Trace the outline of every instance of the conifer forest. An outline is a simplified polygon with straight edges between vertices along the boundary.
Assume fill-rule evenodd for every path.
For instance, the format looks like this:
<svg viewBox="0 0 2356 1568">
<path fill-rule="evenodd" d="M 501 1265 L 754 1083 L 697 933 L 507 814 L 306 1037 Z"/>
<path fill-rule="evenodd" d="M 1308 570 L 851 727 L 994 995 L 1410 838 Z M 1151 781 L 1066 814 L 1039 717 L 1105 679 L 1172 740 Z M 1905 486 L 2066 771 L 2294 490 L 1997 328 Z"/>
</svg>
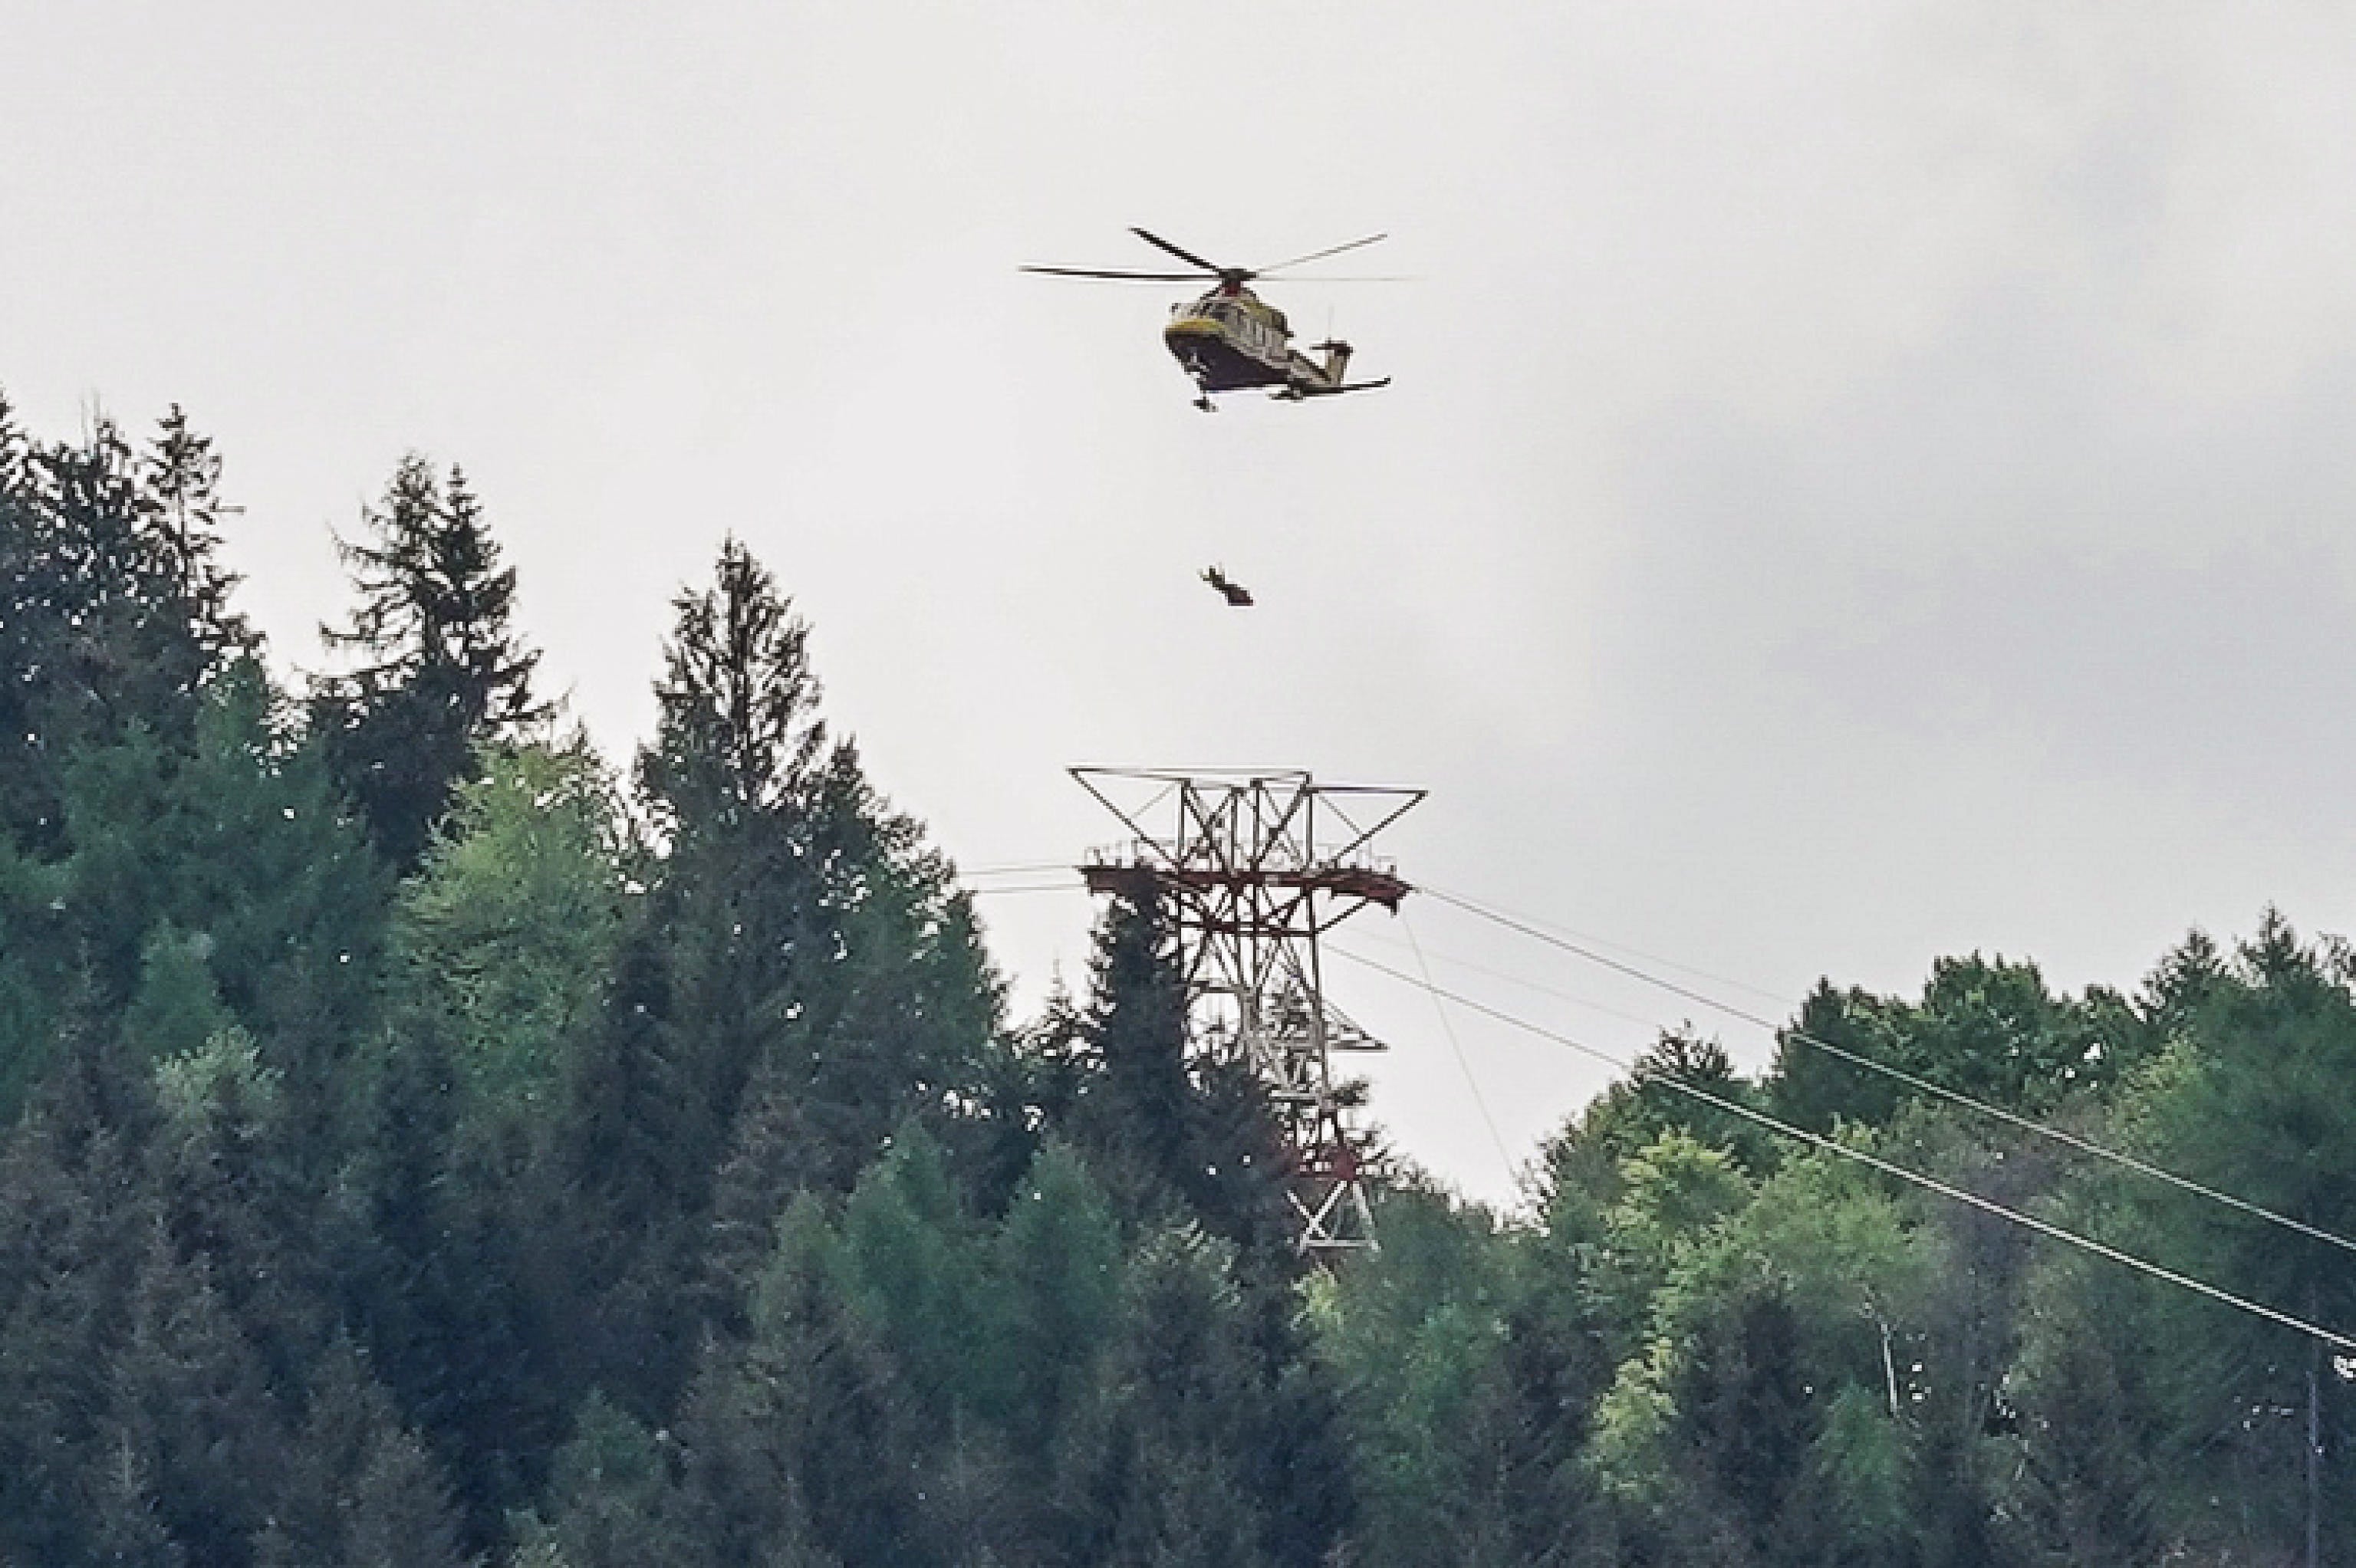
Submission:
<svg viewBox="0 0 2356 1568">
<path fill-rule="evenodd" d="M 1014 1017 L 955 869 L 906 805 L 884 798 L 822 694 L 785 560 L 725 545 L 648 653 L 659 718 L 631 756 L 605 756 L 567 720 L 512 615 L 517 581 L 466 473 L 422 456 L 351 482 L 379 497 L 345 528 L 349 598 L 320 607 L 326 648 L 262 650 L 224 562 L 220 455 L 185 415 L 56 439 L 0 409 L 0 1562 L 15 1568 L 1577 1568 L 2356 1563 L 2356 1364 L 2324 1339 L 1838 1156 L 1855 1149 L 2305 1323 L 2356 1332 L 2356 950 L 2271 918 L 2245 936 L 2187 935 L 2133 991 L 2055 992 L 2029 961 L 1946 958 L 1911 997 L 1821 984 L 1754 1076 L 1702 1029 L 1675 1030 L 1531 1157 L 1526 1202 L 1496 1213 L 1395 1159 L 1377 1186 L 1379 1250 L 1326 1269 L 1298 1257 L 1258 1086 L 1187 1054 L 1170 923 L 1147 899 L 1106 906 L 1085 978 L 1033 1017 Z M 1750 1107 L 1826 1141 L 1784 1137 L 1721 1106 Z"/>
</svg>

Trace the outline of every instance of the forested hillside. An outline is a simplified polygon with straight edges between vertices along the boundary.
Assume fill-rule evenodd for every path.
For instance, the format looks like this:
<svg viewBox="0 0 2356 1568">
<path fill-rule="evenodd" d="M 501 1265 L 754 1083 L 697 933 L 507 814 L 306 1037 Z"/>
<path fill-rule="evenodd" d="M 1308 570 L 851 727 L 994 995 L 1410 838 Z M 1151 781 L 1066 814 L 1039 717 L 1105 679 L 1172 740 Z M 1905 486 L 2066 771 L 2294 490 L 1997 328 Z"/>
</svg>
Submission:
<svg viewBox="0 0 2356 1568">
<path fill-rule="evenodd" d="M 1169 934 L 1151 906 L 1108 911 L 1084 993 L 1012 1020 L 968 901 L 919 823 L 883 798 L 823 709 L 805 630 L 771 569 L 735 543 L 675 599 L 652 734 L 620 768 L 564 726 L 512 621 L 516 581 L 462 472 L 404 461 L 346 546 L 353 589 L 312 677 L 265 665 L 220 560 L 220 460 L 176 409 L 151 437 L 38 438 L 0 408 L 0 1553 L 6 1564 L 882 1568 L 1431 1568 L 1446 1565 L 2266 1563 L 2356 1559 L 2348 1369 L 2314 1340 L 1788 1141 L 1664 1087 L 1694 1084 L 2309 1320 L 2356 1328 L 2356 1255 L 1843 1061 L 1818 1040 L 2236 1194 L 2326 1232 L 2356 1232 L 2356 955 L 2270 922 L 2238 946 L 2191 937 L 2134 994 L 2054 995 L 2029 964 L 1951 959 L 1913 999 L 1821 987 L 1755 1080 L 1705 1038 L 1675 1033 L 1536 1157 L 1528 1211 L 1496 1216 L 1396 1169 L 1377 1209 L 1381 1252 L 1323 1275 L 1293 1256 L 1268 1116 L 1250 1082 L 1186 1062 Z"/>
</svg>

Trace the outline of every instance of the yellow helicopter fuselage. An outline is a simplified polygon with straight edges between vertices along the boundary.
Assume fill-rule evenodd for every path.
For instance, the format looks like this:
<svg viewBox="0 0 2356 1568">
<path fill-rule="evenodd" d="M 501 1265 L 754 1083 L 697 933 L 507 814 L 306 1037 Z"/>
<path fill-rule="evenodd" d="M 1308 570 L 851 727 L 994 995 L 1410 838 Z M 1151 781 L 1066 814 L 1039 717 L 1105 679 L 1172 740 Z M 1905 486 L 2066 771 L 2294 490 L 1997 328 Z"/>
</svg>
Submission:
<svg viewBox="0 0 2356 1568">
<path fill-rule="evenodd" d="M 1244 289 L 1222 289 L 1174 306 L 1162 334 L 1167 347 L 1205 391 L 1223 391 L 1287 383 L 1296 357 L 1290 347 L 1290 331 L 1283 314 Z"/>
<path fill-rule="evenodd" d="M 1196 272 L 1193 273 L 1025 263 L 1022 271 L 1059 276 L 1150 283 L 1183 282 L 1197 274 L 1216 281 L 1211 292 L 1173 307 L 1163 333 L 1165 345 L 1197 385 L 1196 408 L 1212 411 L 1211 394 L 1253 388 L 1271 388 L 1274 397 L 1292 400 L 1387 386 L 1389 378 L 1353 383 L 1344 379 L 1352 349 L 1338 339 L 1313 346 L 1322 361 L 1291 348 L 1290 328 L 1282 313 L 1258 298 L 1245 284 L 1286 268 L 1357 250 L 1387 237 L 1378 233 L 1257 269 L 1219 265 L 1141 228 L 1131 228 L 1137 237 Z"/>
<path fill-rule="evenodd" d="M 1302 397 L 1340 389 L 1349 351 L 1340 345 L 1329 345 L 1323 365 L 1291 348 L 1290 326 L 1283 313 L 1242 287 L 1222 287 L 1173 307 L 1162 333 L 1166 346 L 1205 393 L 1267 387 L 1278 389 L 1280 396 Z"/>
</svg>

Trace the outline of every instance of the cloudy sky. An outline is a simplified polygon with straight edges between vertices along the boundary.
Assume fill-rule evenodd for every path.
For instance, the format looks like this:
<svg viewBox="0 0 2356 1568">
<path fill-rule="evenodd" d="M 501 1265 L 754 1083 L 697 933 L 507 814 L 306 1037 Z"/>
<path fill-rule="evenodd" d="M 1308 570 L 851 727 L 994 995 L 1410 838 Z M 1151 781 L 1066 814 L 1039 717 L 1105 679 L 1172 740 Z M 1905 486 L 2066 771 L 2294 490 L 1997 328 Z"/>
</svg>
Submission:
<svg viewBox="0 0 2356 1568">
<path fill-rule="evenodd" d="M 136 5 L 15 5 L 0 78 L 0 382 L 37 434 L 70 435 L 99 407 L 139 426 L 177 400 L 225 451 L 247 602 L 285 667 L 316 665 L 316 623 L 344 606 L 332 546 L 407 450 L 466 466 L 520 575 L 523 620 L 576 712 L 617 759 L 643 734 L 669 596 L 734 532 L 773 567 L 810 621 L 834 721 L 859 736 L 880 784 L 969 868 L 1068 860 L 1111 831 L 1066 764 L 1269 765 L 1432 791 L 1389 839 L 1408 878 L 1707 972 L 1729 998 L 1771 1010 L 1822 977 L 1911 992 L 1940 954 L 2031 955 L 2059 986 L 2132 985 L 2188 927 L 2244 933 L 2270 902 L 2311 931 L 2356 925 L 2356 667 L 2346 644 L 2356 598 L 2356 14 L 2340 5 L 1847 4 L 1019 0 L 1010 4 Z M 1157 339 L 1173 289 L 1025 277 L 1018 262 L 1153 267 L 1128 224 L 1244 264 L 1388 229 L 1366 265 L 1415 282 L 1269 289 L 1308 337 L 1337 326 L 1388 391 L 1297 407 L 1243 398 L 1205 418 Z M 1341 1004 L 1394 1043 L 1376 1071 L 1377 1111 L 1404 1149 L 1475 1193 L 1508 1193 L 1511 1166 L 1598 1086 L 1600 1069 L 1342 964 Z M 1623 1052 L 1695 1008 L 1584 970 L 1427 898 L 1344 944 L 1410 968 L 1409 928 L 1442 982 Z M 1055 891 L 987 896 L 992 937 L 1025 1005 L 1085 961 L 1086 899 Z M 1260 599 L 1229 612 L 1194 576 L 1215 560 Z M 1758 1030 L 1726 1027 L 1740 1061 L 1762 1059 Z"/>
</svg>

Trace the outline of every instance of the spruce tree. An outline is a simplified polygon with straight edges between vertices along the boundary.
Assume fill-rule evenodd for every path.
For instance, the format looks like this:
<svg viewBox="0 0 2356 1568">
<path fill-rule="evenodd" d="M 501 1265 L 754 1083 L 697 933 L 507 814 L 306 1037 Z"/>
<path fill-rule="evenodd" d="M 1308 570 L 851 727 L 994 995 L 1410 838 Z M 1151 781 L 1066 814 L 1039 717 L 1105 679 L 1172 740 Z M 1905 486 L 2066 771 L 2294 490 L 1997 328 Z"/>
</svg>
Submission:
<svg viewBox="0 0 2356 1568">
<path fill-rule="evenodd" d="M 318 1228 L 319 1196 L 299 1168 L 282 1074 L 262 1065 L 255 1042 L 233 1026 L 217 1032 L 199 1050 L 160 1062 L 155 1072 L 164 1117 L 152 1154 L 166 1229 L 180 1256 L 204 1261 L 217 1284 L 217 1294 L 274 1384 L 293 1386 L 327 1338 L 331 1294 L 313 1241 Z"/>
<path fill-rule="evenodd" d="M 1262 1396 L 1243 1297 L 1232 1278 L 1233 1250 L 1189 1225 L 1163 1230 L 1144 1240 L 1129 1266 L 1122 1329 L 1108 1356 L 1105 1392 L 1084 1443 L 1071 1450 L 1068 1488 L 1087 1503 L 1078 1520 L 1076 1561 L 1138 1568 L 1256 1568 L 1271 1561 L 1263 1549 L 1265 1477 L 1253 1473 L 1261 1456 L 1256 1439 Z"/>
<path fill-rule="evenodd" d="M 998 997 L 968 904 L 913 821 L 888 809 L 866 781 L 854 747 L 828 742 L 803 625 L 762 567 L 734 540 L 724 544 L 710 587 L 682 592 L 658 693 L 658 733 L 638 757 L 638 785 L 659 847 L 622 949 L 618 1002 L 575 1072 L 577 1147 L 609 1147 L 613 1155 L 578 1168 L 585 1190 L 605 1194 L 632 1218 L 603 1240 L 617 1266 L 605 1275 L 605 1307 L 640 1323 L 679 1306 L 682 1278 L 701 1309 L 728 1322 L 737 1307 L 691 1253 L 708 1243 L 740 1254 L 804 1186 L 848 1192 L 905 1120 L 950 1121 L 973 1104 L 997 1019 Z M 641 1355 L 633 1384 L 657 1393 L 659 1368 L 684 1369 L 680 1357 Z M 700 1327 L 680 1318 L 660 1342 L 691 1349 Z M 583 1124 L 594 1097 L 632 1106 Z M 651 1419 L 661 1399 L 628 1407 Z M 726 1201 L 712 1231 L 715 1189 Z"/>
<path fill-rule="evenodd" d="M 567 1568 L 696 1568 L 713 1561 L 695 1537 L 688 1500 L 676 1472 L 679 1455 L 668 1434 L 656 1435 L 600 1395 L 592 1395 L 580 1409 L 573 1435 L 555 1456 L 548 1499 L 548 1522 L 542 1539 L 558 1550 Z"/>
<path fill-rule="evenodd" d="M 398 465 L 380 506 L 363 514 L 369 538 L 340 545 L 360 598 L 348 626 L 322 629 L 330 649 L 348 650 L 359 661 L 348 673 L 314 679 L 313 726 L 325 738 L 337 775 L 369 823 L 377 846 L 391 864 L 405 871 L 417 866 L 458 782 L 473 775 L 472 748 L 484 741 L 512 738 L 546 713 L 529 689 L 538 654 L 525 648 L 512 624 L 516 573 L 499 564 L 500 553 L 461 470 L 453 466 L 445 485 L 421 456 L 412 453 Z"/>
<path fill-rule="evenodd" d="M 255 1544 L 255 1568 L 383 1568 L 414 1563 L 419 1568 L 458 1568 L 456 1517 L 441 1477 L 412 1432 L 402 1425 L 391 1397 L 371 1374 L 369 1360 L 352 1345 L 340 1339 L 327 1347 L 307 1380 L 303 1417 L 272 1518 Z"/>
<path fill-rule="evenodd" d="M 1099 922 L 1091 959 L 1091 985 L 1086 1030 L 1088 1072 L 1073 1108 L 1073 1132 L 1094 1168 L 1102 1172 L 1131 1221 L 1174 1211 L 1191 1163 L 1187 1135 L 1193 1090 L 1187 1072 L 1185 999 L 1173 938 L 1159 905 L 1150 899 L 1116 898 Z"/>
<path fill-rule="evenodd" d="M 457 1521 L 446 1489 L 425 1451 L 410 1432 L 396 1429 L 380 1432 L 369 1447 L 363 1466 L 348 1485 L 349 1519 L 343 1562 L 350 1568 L 466 1568 Z"/>
<path fill-rule="evenodd" d="M 79 1020 L 69 1031 L 63 1061 L 0 1149 L 0 1555 L 26 1563 L 72 1562 L 93 1535 L 115 1541 L 130 1561 L 161 1563 L 169 1558 L 168 1541 L 155 1514 L 154 1469 L 137 1454 L 122 1460 L 106 1421 L 112 1361 L 129 1334 L 134 1285 L 156 1218 L 142 1154 L 156 1125 L 143 1074 L 131 1071 L 112 1041 Z"/>
<path fill-rule="evenodd" d="M 997 1269 L 1003 1282 L 1006 1319 L 985 1350 L 1003 1362 L 1002 1381 L 1012 1398 L 1007 1424 L 1018 1455 L 1035 1467 L 1047 1462 L 1058 1434 L 1081 1407 L 1095 1381 L 1102 1351 L 1119 1324 L 1120 1236 L 1105 1195 L 1076 1155 L 1066 1146 L 1052 1142 L 1043 1148 L 1017 1191 L 995 1243 Z"/>
<path fill-rule="evenodd" d="M 714 1343 L 687 1403 L 680 1433 L 716 1561 L 841 1563 L 846 1568 L 895 1568 L 909 1562 L 917 1510 L 908 1460 L 914 1412 L 877 1345 L 862 1329 L 842 1290 L 838 1244 L 816 1200 L 804 1194 L 786 1211 L 751 1299 L 749 1341 L 739 1347 Z"/>
<path fill-rule="evenodd" d="M 753 815 L 788 807 L 804 794 L 827 741 L 817 710 L 819 689 L 808 653 L 809 628 L 778 592 L 770 575 L 737 540 L 723 541 L 710 591 L 682 592 L 674 602 L 677 625 L 665 649 L 665 675 L 657 686 L 659 721 L 656 740 L 638 758 L 641 787 L 673 840 L 730 833 Z"/>
<path fill-rule="evenodd" d="M 105 1447 L 130 1456 L 152 1474 L 158 1517 L 194 1563 L 239 1566 L 250 1560 L 251 1545 L 273 1513 L 276 1488 L 291 1468 L 290 1414 L 219 1289 L 209 1260 L 183 1258 L 160 1223 L 154 1229 L 132 1297 L 130 1333 L 111 1362 Z"/>
<path fill-rule="evenodd" d="M 188 1050 L 224 1020 L 248 1028 L 315 1134 L 337 1087 L 341 1057 L 374 1007 L 385 888 L 383 874 L 340 806 L 316 752 L 292 736 L 261 666 L 244 656 L 207 682 L 188 734 L 177 745 L 145 728 L 78 748 L 59 771 L 59 816 L 70 849 L 48 865 L 0 857 L 0 1118 L 10 1114 L 48 1067 L 62 995 L 85 980 L 99 1017 L 124 1015 L 134 1042 L 155 1053 Z"/>
<path fill-rule="evenodd" d="M 636 967 L 643 1000 L 613 1047 L 641 1041 L 674 1080 L 664 1158 L 677 1163 L 677 1177 L 646 1196 L 699 1214 L 756 1063 L 774 1055 L 797 1093 L 806 1087 L 807 1050 L 787 1061 L 785 1037 L 808 1018 L 819 957 L 833 955 L 823 933 L 809 804 L 825 737 L 807 656 L 807 633 L 758 563 L 733 539 L 723 546 L 711 589 L 680 595 L 675 633 L 666 646 L 656 738 L 637 757 L 639 789 L 665 848 L 626 963 Z"/>
<path fill-rule="evenodd" d="M 562 1114 L 544 1173 L 547 1221 L 525 1241 L 527 1253 L 544 1258 L 548 1319 L 562 1336 L 565 1404 L 598 1387 L 644 1422 L 666 1419 L 695 1349 L 699 1328 L 680 1307 L 696 1297 L 694 1259 L 706 1221 L 709 1188 L 720 1140 L 690 1035 L 674 1022 L 678 1007 L 662 929 L 643 905 L 622 940 L 600 1023 L 568 1065 Z"/>
<path fill-rule="evenodd" d="M 0 399 L 0 835 L 30 854 L 51 855 L 65 847 L 59 772 L 77 747 L 118 740 L 136 727 L 174 743 L 187 737 L 205 682 L 232 657 L 253 650 L 255 639 L 226 601 L 234 580 L 216 565 L 219 462 L 175 406 L 151 454 L 143 458 L 112 421 L 101 418 L 80 443 L 45 443 L 27 439 Z"/>
<path fill-rule="evenodd" d="M 230 607 L 230 597 L 239 579 L 218 561 L 220 517 L 228 508 L 219 494 L 223 464 L 210 439 L 193 430 L 183 409 L 176 401 L 160 421 L 145 459 L 147 484 L 154 498 L 158 541 L 165 550 L 165 572 L 176 586 L 192 634 L 215 665 L 255 647 L 256 638 L 243 617 Z"/>
<path fill-rule="evenodd" d="M 2346 1086 L 2356 1078 L 2356 950 L 2340 943 L 2308 944 L 2271 910 L 2256 933 L 2181 1011 L 2184 1032 L 2168 1059 L 2139 1085 L 2129 1112 L 2155 1162 L 2322 1231 L 2346 1236 L 2356 1222 L 2356 1115 Z M 2345 1480 L 2349 1435 L 2356 1430 L 2356 1403 L 2319 1342 L 2174 1292 L 2157 1298 L 2156 1376 L 2177 1441 L 2202 1454 L 2199 1477 L 2185 1470 L 2169 1512 L 2197 1551 L 2303 1554 L 2310 1530 L 2326 1559 L 2340 1558 L 2356 1540 L 2356 1507 Z M 2190 1273 L 2320 1325 L 2356 1320 L 2356 1269 L 2344 1251 L 2260 1223 L 2222 1221 L 2211 1206 L 2180 1191 L 2143 1185 L 2122 1190 L 2124 1230 Z"/>
<path fill-rule="evenodd" d="M 434 1030 L 414 1027 L 389 1040 L 369 1064 L 361 1142 L 339 1182 L 349 1223 L 337 1261 L 344 1316 L 357 1329 L 376 1372 L 400 1402 L 401 1412 L 458 1486 L 454 1499 L 474 1544 L 488 1543 L 506 1511 L 524 1502 L 562 1429 L 570 1389 L 557 1370 L 564 1352 L 546 1321 L 552 1304 L 537 1297 L 528 1282 L 565 1269 L 563 1248 L 526 1239 L 562 1225 L 567 1209 L 541 1170 L 483 1169 L 458 1134 L 458 1075 Z"/>
<path fill-rule="evenodd" d="M 1192 1220 L 1238 1247 L 1247 1274 L 1256 1280 L 1283 1279 L 1297 1266 L 1293 1226 L 1281 1184 L 1280 1141 L 1262 1085 L 1243 1063 L 1190 1061 L 1186 992 L 1176 941 L 1165 911 L 1151 897 L 1115 899 L 1099 923 L 1091 965 L 1092 987 L 1085 1030 L 1087 1072 L 1074 1099 L 1070 1133 L 1131 1221 Z"/>
</svg>

